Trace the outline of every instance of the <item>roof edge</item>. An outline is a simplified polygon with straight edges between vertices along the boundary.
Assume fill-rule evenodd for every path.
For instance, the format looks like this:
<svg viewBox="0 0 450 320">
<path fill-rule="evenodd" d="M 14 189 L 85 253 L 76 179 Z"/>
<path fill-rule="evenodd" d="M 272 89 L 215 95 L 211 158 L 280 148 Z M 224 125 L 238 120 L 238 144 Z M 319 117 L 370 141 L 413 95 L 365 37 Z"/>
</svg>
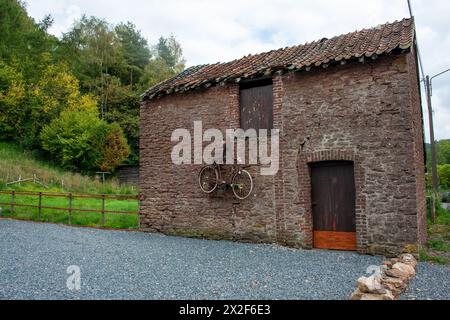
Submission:
<svg viewBox="0 0 450 320">
<path fill-rule="evenodd" d="M 188 68 L 181 73 L 173 77 L 153 86 L 140 96 L 142 101 L 150 100 L 175 93 L 182 93 L 196 89 L 204 88 L 231 83 L 238 83 L 242 80 L 247 79 L 251 79 L 263 76 L 272 76 L 275 74 L 283 74 L 293 72 L 309 71 L 314 68 L 325 68 L 332 65 L 343 64 L 353 61 L 358 61 L 363 62 L 366 58 L 375 60 L 380 56 L 391 54 L 396 50 L 400 50 L 400 53 L 411 50 L 415 39 L 415 21 L 413 17 L 390 23 L 383 24 L 373 28 L 368 28 L 353 32 L 336 36 L 330 39 L 323 39 L 303 44 L 274 50 L 254 55 L 247 55 L 242 58 L 223 63 L 208 64 L 195 66 Z M 289 65 L 271 65 L 246 74 L 242 74 L 236 73 L 220 76 L 216 78 L 196 79 L 177 85 L 166 87 L 167 85 L 195 74 L 201 73 L 203 69 L 218 67 L 229 64 L 238 63 L 245 59 L 267 55 L 277 52 L 283 52 L 287 50 L 300 49 L 310 46 L 319 46 L 325 42 L 334 41 L 341 38 L 359 35 L 377 30 L 384 30 L 388 26 L 394 26 L 411 27 L 411 38 L 407 40 L 398 39 L 398 43 L 395 47 L 379 52 L 378 47 L 373 50 L 366 50 L 359 55 L 355 54 L 345 56 L 339 55 L 333 58 L 299 66 L 295 64 L 295 58 Z"/>
</svg>

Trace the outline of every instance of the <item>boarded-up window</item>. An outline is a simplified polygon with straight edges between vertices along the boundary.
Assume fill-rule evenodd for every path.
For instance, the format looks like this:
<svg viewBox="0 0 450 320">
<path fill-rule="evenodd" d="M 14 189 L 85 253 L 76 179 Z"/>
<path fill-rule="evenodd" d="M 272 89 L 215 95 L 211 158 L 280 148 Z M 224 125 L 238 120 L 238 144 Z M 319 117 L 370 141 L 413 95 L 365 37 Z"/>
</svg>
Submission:
<svg viewBox="0 0 450 320">
<path fill-rule="evenodd" d="M 269 129 L 267 130 L 273 129 L 273 90 L 272 79 L 246 83 L 241 85 L 240 90 L 240 104 L 241 128 L 245 130 L 252 129 Z"/>
</svg>

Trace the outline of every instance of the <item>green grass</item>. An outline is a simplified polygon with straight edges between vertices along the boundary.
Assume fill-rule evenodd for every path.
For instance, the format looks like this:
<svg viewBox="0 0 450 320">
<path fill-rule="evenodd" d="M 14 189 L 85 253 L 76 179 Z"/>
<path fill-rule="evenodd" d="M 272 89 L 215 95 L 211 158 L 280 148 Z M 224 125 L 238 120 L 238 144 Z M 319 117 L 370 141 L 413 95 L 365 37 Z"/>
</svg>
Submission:
<svg viewBox="0 0 450 320">
<path fill-rule="evenodd" d="M 428 247 L 436 251 L 443 252 L 450 252 L 450 247 L 449 243 L 443 240 L 437 239 L 433 239 L 428 242 Z"/>
<path fill-rule="evenodd" d="M 447 265 L 450 261 L 450 243 L 448 235 L 448 227 L 450 224 L 450 211 L 442 208 L 440 198 L 436 205 L 436 220 L 434 225 L 431 220 L 431 202 L 429 197 L 427 200 L 428 228 L 429 241 L 419 252 L 421 261 L 426 261 L 437 264 Z M 430 197 L 431 191 L 429 189 L 427 193 Z"/>
<path fill-rule="evenodd" d="M 119 214 L 105 213 L 105 223 L 104 227 L 115 229 L 138 229 L 138 213 L 139 205 L 137 200 L 105 199 L 105 210 L 112 211 L 120 211 L 135 212 L 135 214 Z M 10 205 L 0 205 L 3 209 L 2 217 L 15 219 L 68 224 L 69 222 L 69 212 L 65 210 L 41 209 L 41 219 L 39 219 L 39 212 L 38 208 L 34 208 L 15 206 L 12 214 Z M 92 213 L 80 212 L 75 209 L 97 210 L 101 210 L 102 204 L 101 199 L 90 199 L 73 197 L 72 204 L 73 211 L 71 217 L 71 224 L 77 226 L 102 227 L 101 218 L 101 213 Z M 68 198 L 43 196 L 42 201 L 42 206 L 48 207 L 69 208 L 69 203 Z M 38 205 L 38 196 L 29 196 L 15 195 L 15 204 Z M 5 203 L 9 204 L 11 200 L 11 195 L 0 194 L 0 203 Z"/>
<path fill-rule="evenodd" d="M 449 262 L 447 258 L 443 256 L 435 255 L 430 255 L 424 250 L 420 250 L 420 254 L 419 252 L 421 262 L 422 261 L 425 261 L 443 265 L 447 265 Z"/>
<path fill-rule="evenodd" d="M 30 152 L 22 149 L 18 146 L 10 143 L 0 142 L 0 191 L 18 191 L 53 193 L 94 194 L 137 195 L 137 189 L 131 186 L 122 186 L 114 178 L 103 184 L 98 177 L 92 177 L 76 173 L 65 171 L 58 167 L 35 158 Z M 136 212 L 136 214 L 105 214 L 105 223 L 104 227 L 116 229 L 138 229 L 138 213 L 139 205 L 138 200 L 128 200 L 106 199 L 105 210 L 114 211 L 125 211 Z M 42 209 L 40 220 L 37 208 L 16 207 L 12 213 L 9 205 L 0 205 L 3 210 L 2 216 L 6 218 L 68 224 L 69 220 L 68 211 Z M 100 199 L 87 199 L 74 197 L 72 205 L 73 209 L 71 220 L 71 225 L 94 227 L 102 227 L 101 213 L 93 213 L 77 212 L 76 209 L 101 210 L 102 203 Z M 68 198 L 52 197 L 44 196 L 41 206 L 68 208 Z M 48 189 L 31 182 L 16 184 L 7 187 L 5 183 L 17 180 L 21 177 L 22 179 L 33 178 L 34 174 L 42 182 L 47 185 Z M 26 196 L 16 195 L 15 204 L 38 205 L 38 196 Z M 0 203 L 10 203 L 12 196 L 0 194 Z"/>
<path fill-rule="evenodd" d="M 438 209 L 436 213 L 436 224 L 443 225 L 450 225 L 450 211 L 445 209 L 441 207 L 441 208 Z"/>
<path fill-rule="evenodd" d="M 116 179 L 109 180 L 103 184 L 100 180 L 100 176 L 89 176 L 64 170 L 44 161 L 34 158 L 31 152 L 22 149 L 18 146 L 12 143 L 0 142 L 0 190 L 14 190 L 64 192 L 107 194 L 137 194 L 138 190 L 134 186 L 120 185 Z M 16 181 L 21 177 L 22 179 L 33 178 L 34 174 L 43 183 L 50 187 L 48 190 L 40 186 L 29 182 L 6 187 L 6 182 Z"/>
</svg>

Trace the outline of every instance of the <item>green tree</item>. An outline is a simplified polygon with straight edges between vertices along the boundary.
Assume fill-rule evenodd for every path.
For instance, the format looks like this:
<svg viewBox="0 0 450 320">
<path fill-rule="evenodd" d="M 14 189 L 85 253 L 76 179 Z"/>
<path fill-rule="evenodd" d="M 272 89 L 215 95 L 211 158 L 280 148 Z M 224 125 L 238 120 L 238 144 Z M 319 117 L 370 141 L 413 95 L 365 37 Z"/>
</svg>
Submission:
<svg viewBox="0 0 450 320">
<path fill-rule="evenodd" d="M 438 163 L 441 165 L 450 164 L 450 140 L 442 140 L 437 143 L 437 145 Z"/>
<path fill-rule="evenodd" d="M 127 64 L 126 68 L 127 72 L 121 79 L 123 84 L 132 86 L 136 83 L 138 83 L 145 67 L 149 62 L 151 58 L 151 53 L 146 39 L 142 37 L 140 31 L 136 29 L 135 25 L 129 22 L 125 24 L 123 22 L 115 27 L 115 31 L 120 42 L 123 55 Z"/>
<path fill-rule="evenodd" d="M 161 37 L 157 45 L 153 49 L 154 58 L 146 66 L 140 82 L 140 87 L 141 91 L 144 91 L 150 87 L 169 78 L 174 76 L 184 70 L 185 66 L 185 61 L 182 54 L 181 46 L 173 35 L 168 38 Z"/>
<path fill-rule="evenodd" d="M 26 97 L 26 85 L 20 71 L 18 71 L 16 67 L 10 66 L 1 60 L 0 61 L 0 139 L 5 140 L 11 140 L 24 133 L 24 122 L 26 113 L 22 105 L 24 104 Z"/>
<path fill-rule="evenodd" d="M 62 168 L 72 170 L 91 171 L 99 169 L 106 170 L 112 170 L 129 156 L 129 147 L 121 129 L 117 124 L 108 124 L 103 120 L 98 117 L 98 112 L 93 112 L 90 110 L 64 110 L 60 116 L 44 127 L 40 135 L 43 147 Z"/>
<path fill-rule="evenodd" d="M 175 74 L 167 65 L 164 60 L 159 58 L 149 62 L 145 69 L 141 79 L 141 90 L 144 91 L 150 87 L 167 79 L 175 75 Z"/>
<path fill-rule="evenodd" d="M 181 46 L 172 35 L 167 38 L 161 37 L 155 46 L 150 46 L 135 25 L 129 22 L 114 26 L 103 19 L 83 16 L 60 40 L 46 32 L 53 22 L 51 15 L 45 16 L 43 20 L 37 22 L 27 14 L 25 2 L 17 0 L 0 0 L 0 139 L 16 140 L 26 148 L 36 151 L 42 150 L 45 139 L 47 153 L 57 155 L 57 160 L 66 168 L 88 168 L 87 161 L 93 169 L 92 161 L 83 160 L 85 156 L 89 158 L 93 151 L 81 152 L 81 147 L 85 142 L 83 137 L 90 136 L 89 125 L 83 126 L 82 116 L 86 117 L 86 123 L 94 126 L 94 114 L 100 114 L 100 118 L 111 124 L 119 125 L 130 147 L 128 163 L 136 163 L 139 158 L 139 118 L 140 94 L 149 87 L 174 75 L 184 69 L 184 62 Z M 70 113 L 74 116 L 75 126 L 81 135 L 77 143 L 75 137 L 74 149 L 64 146 L 59 137 L 65 137 L 64 130 L 53 136 L 59 144 L 58 151 L 49 137 L 52 132 L 49 127 L 54 126 L 53 134 L 57 127 L 70 124 Z M 78 156 L 69 156 L 75 150 L 79 151 Z M 43 134 L 43 125 L 48 129 Z M 88 130 L 82 135 L 82 129 Z M 73 131 L 69 128 L 67 134 Z"/>
<path fill-rule="evenodd" d="M 183 52 L 180 44 L 173 35 L 172 35 L 167 38 L 163 37 L 160 37 L 158 43 L 154 48 L 156 57 L 158 59 L 162 59 L 165 63 L 169 69 L 171 71 L 176 74 L 184 70 L 185 65 L 185 61 L 183 57 Z"/>
<path fill-rule="evenodd" d="M 64 34 L 60 51 L 60 54 L 64 56 L 71 61 L 71 68 L 76 76 L 80 81 L 83 90 L 94 94 L 99 97 L 101 115 L 103 119 L 108 111 L 109 93 L 108 88 L 112 82 L 119 81 L 120 77 L 127 65 L 124 57 L 122 53 L 121 43 L 112 26 L 104 20 L 93 17 L 89 17 L 83 16 L 74 26 L 69 32 Z"/>
<path fill-rule="evenodd" d="M 84 170 L 95 170 L 97 160 L 100 156 L 100 151 L 101 143 L 107 131 L 107 124 L 98 118 L 98 114 L 88 111 L 63 111 L 60 116 L 44 127 L 40 135 L 42 142 L 43 149 L 49 152 L 53 159 L 62 167 L 66 169 L 75 170 L 79 169 Z"/>
<path fill-rule="evenodd" d="M 0 59 L 3 59 L 6 63 L 10 63 L 14 60 L 20 61 L 19 69 L 26 79 L 37 78 L 35 66 L 40 57 L 43 53 L 53 51 L 57 46 L 58 41 L 56 37 L 48 34 L 47 30 L 53 22 L 51 16 L 46 16 L 43 21 L 36 23 L 26 12 L 25 2 L 14 0 L 0 0 Z"/>
<path fill-rule="evenodd" d="M 450 164 L 447 164 L 443 165 L 439 165 L 438 168 L 438 173 L 440 182 L 440 186 L 446 189 L 449 189 L 450 187 Z"/>
<path fill-rule="evenodd" d="M 64 64 L 51 64 L 51 59 L 47 54 L 43 54 L 41 61 L 36 67 L 42 75 L 35 83 L 28 79 L 27 83 L 15 65 L 10 66 L 0 62 L 0 107 L 2 111 L 0 117 L 1 121 L 0 130 L 3 139 L 16 140 L 29 149 L 40 148 L 39 134 L 44 124 L 48 124 L 64 110 L 85 110 L 98 111 L 97 105 L 92 96 L 81 94 L 79 90 L 79 82 L 68 70 Z"/>
</svg>

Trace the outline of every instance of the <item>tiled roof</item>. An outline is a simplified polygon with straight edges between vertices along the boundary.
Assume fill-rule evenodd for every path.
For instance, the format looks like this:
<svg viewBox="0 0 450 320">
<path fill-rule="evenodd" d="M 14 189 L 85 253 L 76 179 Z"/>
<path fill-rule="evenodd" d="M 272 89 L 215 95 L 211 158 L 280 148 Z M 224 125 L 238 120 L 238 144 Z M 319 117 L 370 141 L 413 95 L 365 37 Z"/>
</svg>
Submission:
<svg viewBox="0 0 450 320">
<path fill-rule="evenodd" d="M 363 57 L 376 57 L 399 49 L 404 50 L 412 48 L 414 38 L 414 22 L 412 18 L 382 25 L 372 28 L 354 32 L 328 39 L 324 39 L 302 45 L 294 46 L 255 55 L 250 55 L 230 62 L 196 66 L 187 69 L 175 77 L 158 84 L 142 95 L 143 100 L 179 92 L 185 92 L 197 88 L 207 88 L 214 85 L 230 82 L 238 82 L 244 79 L 249 79 L 280 72 L 308 70 L 312 67 L 327 66 L 331 64 Z"/>
</svg>

